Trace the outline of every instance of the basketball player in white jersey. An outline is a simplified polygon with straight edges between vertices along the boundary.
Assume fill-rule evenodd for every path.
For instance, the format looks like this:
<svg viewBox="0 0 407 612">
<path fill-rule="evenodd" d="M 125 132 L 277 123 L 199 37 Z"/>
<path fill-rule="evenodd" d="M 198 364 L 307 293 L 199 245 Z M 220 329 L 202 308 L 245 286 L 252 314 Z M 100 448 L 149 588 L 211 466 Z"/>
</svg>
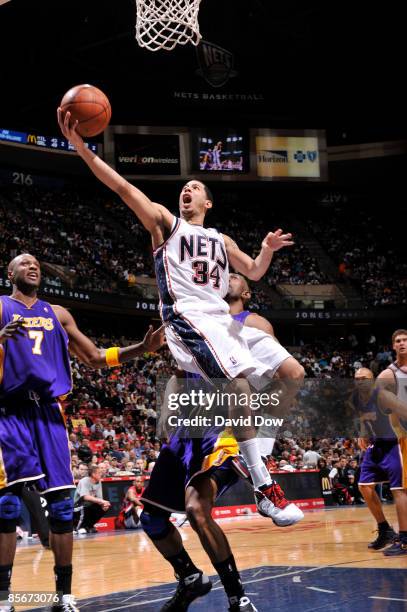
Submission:
<svg viewBox="0 0 407 612">
<path fill-rule="evenodd" d="M 381 548 L 388 543 L 392 531 L 385 518 L 378 498 L 375 492 L 375 485 L 382 482 L 389 482 L 396 506 L 399 528 L 399 533 L 392 545 L 384 551 L 384 556 L 398 556 L 407 555 L 407 329 L 397 329 L 392 336 L 392 343 L 396 356 L 396 361 L 380 373 L 367 410 L 364 421 L 368 420 L 368 424 L 373 433 L 362 462 L 359 486 L 371 512 L 378 522 L 379 537 L 369 547 L 376 549 Z"/>
<path fill-rule="evenodd" d="M 64 120 L 58 108 L 58 120 L 62 133 L 75 147 L 78 153 L 98 179 L 119 195 L 151 234 L 154 253 L 157 281 L 160 293 L 161 315 L 165 326 L 168 345 L 181 370 L 202 375 L 206 380 L 225 379 L 231 381 L 228 390 L 231 396 L 247 399 L 230 407 L 232 416 L 242 419 L 250 415 L 250 388 L 246 378 L 252 373 L 261 376 L 270 371 L 270 366 L 256 361 L 252 356 L 246 342 L 241 333 L 241 325 L 230 316 L 228 304 L 224 300 L 229 284 L 229 262 L 239 272 L 251 280 L 259 280 L 269 268 L 274 252 L 293 243 L 291 233 L 284 234 L 281 229 L 268 233 L 262 243 L 259 255 L 254 259 L 242 252 L 233 240 L 214 229 L 205 229 L 203 224 L 207 211 L 212 208 L 213 199 L 207 187 L 200 180 L 190 180 L 182 189 L 179 200 L 180 218 L 176 217 L 165 207 L 152 201 L 142 192 L 123 178 L 95 154 L 87 148 L 76 129 L 78 124 L 70 122 L 70 113 L 66 112 Z M 239 425 L 234 432 L 239 442 L 240 451 L 244 457 L 256 490 L 256 505 L 263 515 L 272 516 L 275 509 L 273 485 L 270 475 L 263 463 L 253 425 Z M 289 378 L 297 380 L 303 377 L 303 369 L 293 360 L 286 373 Z"/>
</svg>

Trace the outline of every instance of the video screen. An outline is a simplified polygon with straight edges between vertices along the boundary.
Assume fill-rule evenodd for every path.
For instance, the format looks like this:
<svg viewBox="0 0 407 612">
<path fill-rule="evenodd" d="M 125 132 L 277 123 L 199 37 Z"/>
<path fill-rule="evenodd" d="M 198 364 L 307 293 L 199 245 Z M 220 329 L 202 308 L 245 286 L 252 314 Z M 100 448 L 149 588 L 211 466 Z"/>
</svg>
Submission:
<svg viewBox="0 0 407 612">
<path fill-rule="evenodd" d="M 193 169 L 205 172 L 220 172 L 241 173 L 248 172 L 249 168 L 248 141 L 248 135 L 241 130 L 230 129 L 226 130 L 213 128 L 193 133 Z"/>
</svg>

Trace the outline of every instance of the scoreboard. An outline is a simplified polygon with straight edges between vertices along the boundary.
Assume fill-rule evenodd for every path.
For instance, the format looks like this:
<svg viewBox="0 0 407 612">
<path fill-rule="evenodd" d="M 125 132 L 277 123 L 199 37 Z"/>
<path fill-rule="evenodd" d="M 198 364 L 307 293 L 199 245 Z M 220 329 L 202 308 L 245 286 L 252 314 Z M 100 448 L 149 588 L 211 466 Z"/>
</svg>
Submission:
<svg viewBox="0 0 407 612">
<path fill-rule="evenodd" d="M 69 152 L 74 152 L 75 149 L 70 142 L 63 138 L 54 136 L 48 136 L 34 132 L 22 132 L 0 128 L 0 142 L 6 142 L 19 145 L 28 145 L 45 149 L 55 150 Z M 96 154 L 99 146 L 95 143 L 85 142 L 86 146 Z"/>
</svg>

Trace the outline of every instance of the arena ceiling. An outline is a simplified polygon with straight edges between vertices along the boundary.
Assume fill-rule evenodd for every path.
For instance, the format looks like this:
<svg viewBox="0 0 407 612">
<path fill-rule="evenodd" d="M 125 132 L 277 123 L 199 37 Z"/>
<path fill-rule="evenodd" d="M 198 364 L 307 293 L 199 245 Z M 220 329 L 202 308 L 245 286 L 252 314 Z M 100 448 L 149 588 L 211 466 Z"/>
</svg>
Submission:
<svg viewBox="0 0 407 612">
<path fill-rule="evenodd" d="M 195 48 L 190 45 L 168 52 L 153 53 L 139 48 L 134 38 L 135 9 L 134 0 L 73 0 L 63 3 L 52 0 L 13 0 L 0 6 L 0 41 L 2 94 L 0 104 L 0 127 L 55 130 L 55 107 L 66 90 L 74 84 L 90 82 L 102 88 L 111 98 L 114 123 L 192 125 L 212 122 L 283 127 L 328 128 L 328 143 L 341 143 L 344 133 L 349 142 L 403 137 L 403 74 L 399 68 L 402 58 L 402 17 L 364 3 L 299 2 L 268 0 L 202 0 L 200 15 L 201 30 L 204 40 L 226 49 L 233 62 L 233 71 L 226 85 L 215 88 L 204 79 Z M 208 103 L 200 99 L 205 94 L 229 97 Z"/>
</svg>

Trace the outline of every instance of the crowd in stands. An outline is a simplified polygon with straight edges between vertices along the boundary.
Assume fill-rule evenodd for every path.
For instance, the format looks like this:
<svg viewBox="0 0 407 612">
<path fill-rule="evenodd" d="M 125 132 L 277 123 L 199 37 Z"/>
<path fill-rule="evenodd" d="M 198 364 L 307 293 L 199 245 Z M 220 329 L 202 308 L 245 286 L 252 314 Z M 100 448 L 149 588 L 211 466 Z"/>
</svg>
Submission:
<svg viewBox="0 0 407 612">
<path fill-rule="evenodd" d="M 82 193 L 73 190 L 51 191 L 35 187 L 14 187 L 3 189 L 2 194 L 15 208 L 16 213 L 3 205 L 1 213 L 1 226 L 3 238 L 0 255 L 0 264 L 4 266 L 17 254 L 26 251 L 38 256 L 41 262 L 61 266 L 65 274 L 65 282 L 83 290 L 93 290 L 107 292 L 128 291 L 135 283 L 135 275 L 152 275 L 152 258 L 137 235 L 132 240 L 130 235 L 126 235 L 127 228 L 121 228 L 113 216 L 109 217 L 104 207 L 106 196 Z M 45 273 L 45 277 L 52 285 L 52 275 Z"/>
<path fill-rule="evenodd" d="M 404 240 L 402 236 L 400 240 L 395 239 L 395 235 L 398 231 L 397 223 L 391 218 L 392 225 L 385 225 L 384 221 L 378 219 L 364 209 L 354 209 L 350 210 L 345 207 L 341 207 L 334 210 L 330 209 L 328 213 L 320 211 L 318 217 L 309 222 L 309 228 L 320 241 L 330 255 L 338 264 L 338 280 L 350 280 L 358 286 L 367 304 L 372 307 L 403 305 L 407 305 L 407 265 Z"/>
<path fill-rule="evenodd" d="M 48 190 L 38 187 L 13 186 L 2 189 L 2 195 L 12 208 L 1 207 L 1 225 L 3 240 L 0 252 L 0 265 L 5 266 L 12 257 L 23 251 L 28 251 L 38 256 L 42 262 L 60 266 L 64 272 L 63 282 L 84 290 L 93 290 L 107 292 L 128 292 L 134 290 L 137 276 L 154 276 L 152 255 L 149 236 L 132 212 L 118 200 L 104 192 L 96 193 L 72 189 L 58 190 Z M 272 268 L 263 281 L 274 287 L 277 283 L 304 284 L 319 284 L 327 281 L 315 258 L 311 257 L 304 245 L 298 244 L 293 248 L 282 251 L 275 256 Z M 233 206 L 225 209 L 220 207 L 211 217 L 209 225 L 220 227 L 225 234 L 230 234 L 244 251 L 255 257 L 258 253 L 263 239 L 270 228 L 263 221 L 253 225 L 252 211 Z M 253 299 L 253 309 L 268 308 L 271 302 L 265 287 L 259 287 Z M 47 284 L 61 285 L 61 279 L 53 277 L 48 271 L 44 275 Z M 273 219 L 273 225 L 278 225 L 278 221 Z M 280 221 L 284 228 L 287 222 Z"/>
<path fill-rule="evenodd" d="M 13 185 L 2 189 L 0 204 L 0 229 L 2 233 L 2 243 L 0 247 L 0 265 L 4 266 L 19 252 L 28 251 L 37 255 L 43 263 L 59 266 L 63 274 L 59 277 L 48 270 L 44 272 L 45 281 L 50 285 L 68 284 L 76 288 L 114 293 L 138 292 L 136 276 L 154 277 L 153 262 L 149 237 L 133 213 L 109 192 L 101 191 L 95 193 L 82 189 L 49 190 L 35 186 L 27 187 Z M 314 285 L 344 280 L 352 282 L 363 295 L 366 305 L 375 307 L 407 304 L 407 264 L 402 242 L 395 240 L 389 244 L 389 228 L 364 209 L 352 211 L 351 224 L 349 217 L 350 211 L 343 206 L 336 209 L 309 211 L 308 228 L 338 265 L 337 279 L 332 279 L 320 269 L 319 263 L 301 242 L 301 235 L 295 235 L 296 244 L 275 254 L 272 266 L 261 282 L 254 290 L 251 308 L 259 310 L 271 307 L 271 299 L 266 286 L 274 288 L 277 284 Z M 258 254 L 262 241 L 269 230 L 269 223 L 254 205 L 246 208 L 233 201 L 223 205 L 215 206 L 208 219 L 208 224 L 219 228 L 234 239 L 240 247 L 254 257 Z M 290 231 L 290 217 L 284 218 L 279 210 L 279 216 L 273 215 L 273 228 L 281 227 Z"/>
<path fill-rule="evenodd" d="M 278 284 L 284 284 L 301 285 L 305 284 L 316 285 L 324 284 L 329 282 L 329 278 L 319 268 L 316 258 L 312 257 L 304 245 L 297 245 L 292 248 L 281 251 L 275 259 L 266 279 L 270 286 L 274 286 Z"/>
<path fill-rule="evenodd" d="M 343 338 L 341 342 L 334 338 L 328 338 L 321 342 L 315 341 L 309 345 L 300 340 L 300 346 L 293 350 L 293 356 L 297 358 L 303 366 L 308 378 L 352 378 L 355 370 L 361 367 L 366 367 L 372 370 L 375 377 L 393 361 L 393 355 L 391 347 L 385 344 L 378 344 L 376 337 L 372 334 L 362 341 L 357 338 L 354 333 L 350 333 L 347 338 Z"/>
<path fill-rule="evenodd" d="M 74 470 L 78 470 L 81 463 L 89 463 L 100 464 L 106 468 L 105 474 L 111 475 L 130 467 L 134 470 L 143 459 L 143 470 L 153 463 L 161 444 L 156 437 L 157 374 L 165 381 L 173 373 L 175 365 L 168 350 L 164 348 L 157 354 L 147 353 L 117 368 L 97 370 L 91 370 L 76 360 L 72 359 L 72 371 L 74 391 L 67 401 L 65 407 Z M 91 336 L 98 346 L 125 345 L 135 342 L 121 338 L 108 338 L 104 336 L 96 338 Z"/>
<path fill-rule="evenodd" d="M 275 254 L 272 265 L 263 279 L 271 286 L 281 283 L 301 285 L 310 284 L 316 285 L 328 282 L 327 276 L 320 270 L 317 260 L 311 256 L 307 248 L 300 244 L 300 239 L 295 238 L 299 243 L 289 248 L 282 250 Z M 231 236 L 243 250 L 253 257 L 257 256 L 260 250 L 262 241 L 270 230 L 268 224 L 261 220 L 261 216 L 253 225 L 253 210 L 236 207 L 232 207 L 227 218 L 221 220 L 219 225 L 224 233 Z M 285 231 L 290 231 L 289 221 L 273 217 L 273 229 L 281 228 Z"/>
<path fill-rule="evenodd" d="M 360 472 L 360 465 L 363 452 L 358 445 L 355 439 L 340 438 L 278 438 L 275 443 L 272 455 L 268 458 L 267 467 L 271 473 L 279 470 L 291 472 L 298 470 L 319 470 L 322 478 L 328 479 L 332 494 L 334 503 L 342 505 L 358 504 L 363 503 L 363 499 L 358 488 L 358 483 Z M 382 495 L 388 495 L 388 491 L 384 491 Z"/>
</svg>

